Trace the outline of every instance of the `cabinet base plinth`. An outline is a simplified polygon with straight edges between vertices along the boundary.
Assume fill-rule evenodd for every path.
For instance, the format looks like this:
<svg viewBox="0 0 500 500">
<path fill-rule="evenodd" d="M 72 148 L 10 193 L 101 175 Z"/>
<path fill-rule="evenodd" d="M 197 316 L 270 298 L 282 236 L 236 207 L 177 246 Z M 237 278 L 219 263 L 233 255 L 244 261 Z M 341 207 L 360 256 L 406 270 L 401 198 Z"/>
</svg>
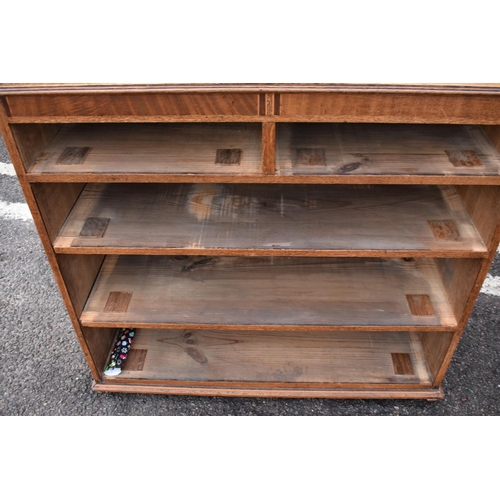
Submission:
<svg viewBox="0 0 500 500">
<path fill-rule="evenodd" d="M 301 398 L 351 399 L 425 399 L 431 401 L 436 401 L 445 397 L 442 388 L 404 389 L 331 389 L 276 388 L 256 387 L 252 388 L 238 387 L 196 386 L 183 386 L 163 385 L 99 383 L 95 382 L 92 389 L 97 392 L 110 392 L 191 396 L 243 397 Z"/>
</svg>

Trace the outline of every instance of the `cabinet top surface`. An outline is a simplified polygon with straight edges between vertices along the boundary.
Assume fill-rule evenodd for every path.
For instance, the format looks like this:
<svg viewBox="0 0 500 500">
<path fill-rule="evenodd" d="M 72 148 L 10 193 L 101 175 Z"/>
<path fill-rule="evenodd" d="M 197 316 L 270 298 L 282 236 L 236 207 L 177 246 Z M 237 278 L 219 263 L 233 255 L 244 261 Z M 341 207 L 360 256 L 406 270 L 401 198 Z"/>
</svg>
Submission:
<svg viewBox="0 0 500 500">
<path fill-rule="evenodd" d="M 27 84 L 19 83 L 0 83 L 0 95 L 19 94 L 85 93 L 175 92 L 307 92 L 371 92 L 378 93 L 382 92 L 397 93 L 401 92 L 418 93 L 447 93 L 500 94 L 500 83 L 494 83 L 426 84 L 373 84 L 297 83 L 233 84 L 220 83 L 194 84 L 94 84 L 83 83 L 77 84 L 31 83 Z"/>
</svg>

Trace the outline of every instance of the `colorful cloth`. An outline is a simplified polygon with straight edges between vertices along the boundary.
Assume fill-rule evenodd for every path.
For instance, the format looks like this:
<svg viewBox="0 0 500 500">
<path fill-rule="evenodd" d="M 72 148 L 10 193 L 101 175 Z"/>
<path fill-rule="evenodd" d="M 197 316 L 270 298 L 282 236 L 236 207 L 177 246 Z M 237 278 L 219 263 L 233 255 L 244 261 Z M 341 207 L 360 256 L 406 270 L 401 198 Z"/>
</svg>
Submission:
<svg viewBox="0 0 500 500">
<path fill-rule="evenodd" d="M 131 328 L 123 328 L 119 330 L 116 342 L 110 358 L 109 362 L 105 368 L 104 374 L 107 376 L 115 376 L 121 373 L 123 365 L 127 358 L 135 335 L 135 329 Z"/>
</svg>

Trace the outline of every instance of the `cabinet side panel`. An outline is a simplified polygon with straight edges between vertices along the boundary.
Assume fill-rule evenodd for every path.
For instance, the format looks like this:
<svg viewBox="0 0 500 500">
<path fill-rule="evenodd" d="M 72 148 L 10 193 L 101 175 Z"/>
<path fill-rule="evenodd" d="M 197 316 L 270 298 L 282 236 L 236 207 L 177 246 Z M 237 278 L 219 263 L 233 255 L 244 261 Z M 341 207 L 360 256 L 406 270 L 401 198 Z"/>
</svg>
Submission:
<svg viewBox="0 0 500 500">
<path fill-rule="evenodd" d="M 430 332 L 419 332 L 419 336 L 425 355 L 426 360 L 430 371 L 434 379 L 436 377 L 451 343 L 453 336 L 453 332 L 442 332 L 438 333 Z"/>
<path fill-rule="evenodd" d="M 34 222 L 62 297 L 64 301 L 81 347 L 85 355 L 94 379 L 99 382 L 101 377 L 91 357 L 76 314 L 63 276 L 56 257 L 36 199 L 31 185 L 27 180 L 25 168 L 25 161 L 30 159 L 31 156 L 36 154 L 37 148 L 43 148 L 45 143 L 50 140 L 47 135 L 43 140 L 44 134 L 40 133 L 40 129 L 25 129 L 32 131 L 28 133 L 29 138 L 38 137 L 38 139 L 33 139 L 33 145 L 25 150 L 25 160 L 18 147 L 18 143 L 14 137 L 13 128 L 8 123 L 4 106 L 0 106 L 0 130 L 4 138 L 10 156 L 14 164 L 22 190 L 33 217 Z M 20 135 L 17 140 L 22 141 L 24 136 Z M 55 133 L 55 129 L 50 129 Z"/>
<path fill-rule="evenodd" d="M 38 157 L 44 151 L 60 130 L 61 124 L 24 124 L 22 125 L 12 125 L 11 129 L 18 149 L 23 162 L 25 171 L 27 171 Z"/>
<path fill-rule="evenodd" d="M 104 259 L 104 255 L 58 255 L 57 260 L 75 311 L 76 315 L 79 317 L 82 311 Z"/>
<path fill-rule="evenodd" d="M 420 335 L 421 340 L 431 374 L 434 378 L 434 387 L 439 387 L 451 361 L 453 353 L 457 346 L 465 324 L 472 310 L 471 297 L 475 290 L 482 268 L 485 264 L 485 259 L 454 259 L 440 258 L 435 261 L 451 306 L 453 310 L 459 326 L 454 333 L 439 336 Z"/>
<path fill-rule="evenodd" d="M 84 327 L 82 330 L 91 355 L 98 370 L 103 370 L 108 359 L 108 357 L 117 334 L 117 329 L 109 328 L 92 328 Z"/>
<path fill-rule="evenodd" d="M 83 183 L 75 184 L 53 183 L 46 183 L 44 184 L 32 184 L 32 189 L 36 199 L 40 213 L 43 219 L 49 238 L 53 242 L 83 189 L 86 185 Z"/>
<path fill-rule="evenodd" d="M 458 323 L 464 314 L 467 303 L 475 283 L 483 261 L 482 259 L 450 259 L 442 258 L 436 260 L 437 267 L 441 276 L 449 301 Z"/>
<path fill-rule="evenodd" d="M 500 186 L 457 186 L 456 188 L 476 228 L 488 248 L 491 244 L 496 228 L 499 222 L 500 212 Z"/>
<path fill-rule="evenodd" d="M 495 148 L 500 152 L 500 126 L 496 126 L 494 125 L 492 126 L 485 126 L 481 127 L 483 131 L 490 141 Z"/>
</svg>

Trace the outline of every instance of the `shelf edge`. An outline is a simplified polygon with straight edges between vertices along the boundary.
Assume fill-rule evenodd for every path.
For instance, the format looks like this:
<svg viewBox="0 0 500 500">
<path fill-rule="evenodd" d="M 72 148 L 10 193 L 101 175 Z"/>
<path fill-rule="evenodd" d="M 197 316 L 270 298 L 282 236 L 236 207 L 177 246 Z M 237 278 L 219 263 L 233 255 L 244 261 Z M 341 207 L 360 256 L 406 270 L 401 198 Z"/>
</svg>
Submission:
<svg viewBox="0 0 500 500">
<path fill-rule="evenodd" d="M 57 254 L 80 255 L 158 255 L 222 256 L 259 257 L 322 257 L 339 258 L 344 257 L 367 258 L 482 258 L 489 256 L 486 248 L 477 251 L 469 250 L 434 251 L 430 250 L 357 250 L 315 249 L 299 249 L 295 250 L 285 249 L 248 249 L 226 248 L 161 248 L 131 247 L 127 248 L 117 247 L 66 247 L 58 246 L 57 239 L 54 243 L 54 250 Z"/>
<path fill-rule="evenodd" d="M 128 328 L 132 326 L 136 328 L 163 329 L 215 330 L 267 331 L 322 331 L 326 332 L 331 331 L 359 331 L 382 332 L 386 331 L 403 332 L 413 331 L 420 332 L 455 332 L 457 325 L 456 320 L 453 324 L 447 325 L 375 325 L 282 325 L 236 324 L 184 323 L 180 324 L 166 323 L 133 323 L 122 321 L 112 321 L 108 322 L 85 320 L 85 312 L 80 318 L 81 326 L 96 328 Z"/>
<path fill-rule="evenodd" d="M 353 176 L 339 175 L 317 175 L 312 176 L 292 175 L 283 175 L 207 174 L 154 174 L 138 173 L 126 174 L 122 173 L 96 174 L 40 174 L 28 173 L 26 177 L 31 184 L 40 183 L 79 183 L 83 182 L 92 183 L 233 183 L 256 184 L 364 184 L 372 185 L 379 184 L 408 185 L 500 185 L 500 176 L 461 176 L 417 175 L 412 176 L 398 175 L 359 175 Z"/>
</svg>

